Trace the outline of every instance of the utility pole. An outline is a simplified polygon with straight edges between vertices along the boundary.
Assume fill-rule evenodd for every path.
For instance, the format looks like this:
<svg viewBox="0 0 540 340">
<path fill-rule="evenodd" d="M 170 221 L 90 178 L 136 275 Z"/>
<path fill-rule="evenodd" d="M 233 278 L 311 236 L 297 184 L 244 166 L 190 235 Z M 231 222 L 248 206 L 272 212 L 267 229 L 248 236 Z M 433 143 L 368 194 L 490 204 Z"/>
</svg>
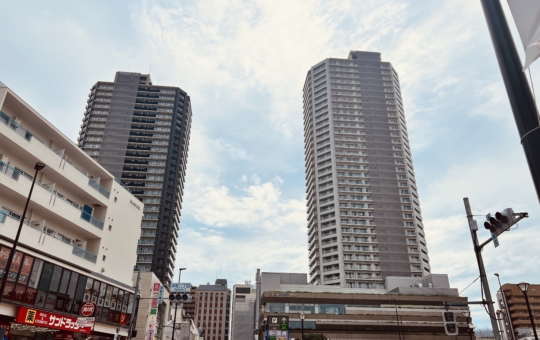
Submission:
<svg viewBox="0 0 540 340">
<path fill-rule="evenodd" d="M 467 217 L 469 225 L 475 253 L 480 273 L 481 284 L 483 288 L 491 322 L 495 339 L 497 340 L 501 340 L 501 338 L 494 308 L 494 304 L 492 298 L 490 290 L 481 253 L 481 248 L 478 241 L 477 232 L 478 227 L 476 222 L 473 218 L 468 198 L 463 198 Z"/>
<path fill-rule="evenodd" d="M 139 288 L 140 282 L 141 270 L 139 267 L 138 270 L 135 288 L 135 295 L 133 308 L 130 321 L 128 335 L 127 340 L 131 340 L 132 336 L 133 324 L 134 326 L 136 312 L 138 309 L 138 305 L 139 297 L 138 299 L 139 293 Z"/>
<path fill-rule="evenodd" d="M 530 88 L 522 68 L 521 61 L 518 54 L 507 22 L 499 0 L 481 0 L 481 2 L 490 34 L 497 59 L 520 137 L 520 141 L 523 147 L 538 198 L 540 199 L 540 159 L 538 155 L 540 151 L 540 128 L 537 107 Z"/>
</svg>

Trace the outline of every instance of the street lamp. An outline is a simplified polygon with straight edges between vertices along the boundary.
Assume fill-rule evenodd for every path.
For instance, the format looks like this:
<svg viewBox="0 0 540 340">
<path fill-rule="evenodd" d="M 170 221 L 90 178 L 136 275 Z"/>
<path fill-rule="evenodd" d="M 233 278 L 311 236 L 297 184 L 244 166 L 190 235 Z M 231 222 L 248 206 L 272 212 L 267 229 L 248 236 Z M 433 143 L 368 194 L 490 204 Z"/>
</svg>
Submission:
<svg viewBox="0 0 540 340">
<path fill-rule="evenodd" d="M 472 340 L 472 336 L 471 331 L 469 320 L 470 315 L 470 311 L 464 311 L 463 314 L 466 318 L 467 320 L 468 334 L 469 332 L 469 338 Z"/>
<path fill-rule="evenodd" d="M 179 268 L 179 274 L 178 283 L 182 282 L 180 280 L 182 271 L 185 270 L 187 270 L 187 268 Z"/>
<path fill-rule="evenodd" d="M 37 162 L 34 167 L 35 173 L 31 186 L 30 190 L 23 213 L 21 217 L 20 222 L 16 236 L 14 241 L 13 246 L 9 255 L 6 265 L 0 288 L 0 302 L 1 304 L 4 294 L 4 292 L 9 272 L 18 243 L 20 235 L 25 218 L 27 210 L 32 194 L 35 182 L 39 171 L 45 168 L 45 164 L 41 162 Z"/>
<path fill-rule="evenodd" d="M 401 340 L 401 331 L 399 318 L 398 314 L 397 305 L 397 300 L 394 298 L 390 298 L 393 300 L 394 300 L 396 314 L 396 318 L 398 327 L 398 335 L 400 340 Z"/>
<path fill-rule="evenodd" d="M 178 302 L 173 302 L 176 300 L 172 299 L 172 298 L 174 294 L 171 294 L 170 298 L 172 303 L 174 303 L 175 309 L 174 317 L 173 322 L 173 328 L 172 339 L 170 340 L 174 340 L 175 329 L 176 323 L 177 314 Z M 186 268 L 179 268 L 179 276 L 178 283 L 180 283 L 181 272 L 184 270 L 186 270 Z M 182 305 L 183 307 L 183 304 Z"/>
<path fill-rule="evenodd" d="M 301 324 L 301 339 L 304 340 L 304 324 L 305 316 L 306 316 L 304 312 L 301 312 L 299 316 L 300 316 Z"/>
<path fill-rule="evenodd" d="M 536 340 L 538 340 L 538 337 L 536 329 L 533 315 L 531 311 L 530 304 L 528 298 L 527 292 L 529 287 L 529 283 L 528 283 L 523 282 L 518 284 L 518 286 L 524 295 L 526 303 L 528 310 L 530 320 L 534 335 Z"/>
<path fill-rule="evenodd" d="M 510 333 L 512 334 L 512 339 L 516 340 L 515 339 L 514 329 L 513 327 L 509 312 L 508 305 L 507 301 L 506 296 L 502 288 L 502 287 L 499 275 L 498 273 L 494 273 L 495 276 L 497 276 L 501 294 L 502 295 L 505 309 L 505 313 L 506 319 L 511 331 Z"/>
</svg>

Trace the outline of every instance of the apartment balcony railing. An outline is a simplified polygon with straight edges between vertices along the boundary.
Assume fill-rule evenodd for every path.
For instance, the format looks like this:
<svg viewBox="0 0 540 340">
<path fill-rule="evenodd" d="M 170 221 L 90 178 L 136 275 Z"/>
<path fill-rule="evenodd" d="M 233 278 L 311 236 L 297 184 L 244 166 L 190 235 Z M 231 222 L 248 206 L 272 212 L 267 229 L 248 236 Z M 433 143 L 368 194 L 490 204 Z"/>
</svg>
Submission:
<svg viewBox="0 0 540 340">
<path fill-rule="evenodd" d="M 44 228 L 37 227 L 29 223 L 25 222 L 24 221 L 24 225 L 28 226 L 56 240 L 64 243 L 72 247 L 72 254 L 73 254 L 91 262 L 96 263 L 97 261 L 97 255 L 90 252 L 70 242 L 68 242 L 64 239 L 54 234 L 47 233 Z M 0 211 L 0 223 L 4 223 L 7 215 L 4 211 Z M 14 217 L 10 216 L 9 217 L 17 221 L 21 220 Z"/>
<path fill-rule="evenodd" d="M 91 262 L 96 263 L 97 261 L 97 255 L 94 254 L 86 250 L 81 248 L 74 245 L 73 246 L 72 254 L 73 254 Z"/>
<path fill-rule="evenodd" d="M 61 195 L 56 191 L 54 191 L 40 183 L 36 182 L 36 184 L 70 205 L 71 206 L 81 211 L 81 218 L 86 221 L 99 228 L 99 229 L 103 229 L 104 223 L 100 220 L 88 213 L 83 211 L 80 206 L 80 205 L 66 198 Z M 12 178 L 18 181 L 21 176 L 31 181 L 33 180 L 33 178 L 18 170 L 9 165 L 2 161 L 0 161 L 0 173 L 3 173 Z"/>
<path fill-rule="evenodd" d="M 35 139 L 52 151 L 81 173 L 82 174 L 89 178 L 89 185 L 95 189 L 107 198 L 111 197 L 110 196 L 110 192 L 93 180 L 92 180 L 87 172 L 81 169 L 74 164 L 65 156 L 61 156 L 59 152 L 53 149 L 19 123 L 6 114 L 2 111 L 0 111 L 0 121 L 7 125 L 11 128 L 18 134 L 22 137 L 29 141 L 33 138 Z"/>
<path fill-rule="evenodd" d="M 81 211 L 81 219 L 82 219 L 90 223 L 96 227 L 102 230 L 103 230 L 104 224 L 104 222 L 100 220 L 88 213 L 84 211 Z"/>
</svg>

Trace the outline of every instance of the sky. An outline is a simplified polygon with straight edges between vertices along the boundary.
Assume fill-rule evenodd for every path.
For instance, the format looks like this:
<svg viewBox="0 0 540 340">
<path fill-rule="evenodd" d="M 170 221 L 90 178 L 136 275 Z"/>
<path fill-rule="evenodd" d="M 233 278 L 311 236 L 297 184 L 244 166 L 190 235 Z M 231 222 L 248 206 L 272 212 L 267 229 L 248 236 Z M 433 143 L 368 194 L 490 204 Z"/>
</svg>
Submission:
<svg viewBox="0 0 540 340">
<path fill-rule="evenodd" d="M 176 268 L 186 267 L 181 281 L 196 284 L 213 283 L 216 278 L 226 278 L 230 285 L 254 279 L 255 270 L 307 273 L 308 267 L 304 165 L 302 87 L 309 67 L 327 58 L 346 58 L 350 50 L 381 51 L 383 61 L 391 62 L 399 74 L 432 271 L 449 275 L 451 284 L 471 300 L 481 300 L 479 280 L 466 289 L 479 275 L 462 200 L 467 196 L 480 225 L 479 238 L 486 241 L 490 235 L 482 226 L 486 214 L 511 207 L 517 212 L 528 212 L 530 217 L 499 237 L 500 247 L 489 245 L 482 251 L 492 292 L 499 286 L 493 273 L 498 272 L 503 283 L 540 282 L 538 242 L 540 223 L 539 203 L 534 189 L 479 0 L 416 1 L 390 0 L 333 1 L 299 0 L 99 1 L 77 2 L 52 0 L 40 2 L 0 0 L 0 79 L 72 140 L 77 138 L 89 90 L 96 81 L 112 81 L 116 71 L 150 73 L 154 84 L 180 87 L 191 96 L 193 115 Z M 490 327 L 489 318 L 482 307 L 472 307 L 474 323 L 480 328 Z M 524 54 L 505 0 L 502 1 L 522 59 Z M 540 88 L 540 61 L 532 66 L 532 81 Z"/>
</svg>

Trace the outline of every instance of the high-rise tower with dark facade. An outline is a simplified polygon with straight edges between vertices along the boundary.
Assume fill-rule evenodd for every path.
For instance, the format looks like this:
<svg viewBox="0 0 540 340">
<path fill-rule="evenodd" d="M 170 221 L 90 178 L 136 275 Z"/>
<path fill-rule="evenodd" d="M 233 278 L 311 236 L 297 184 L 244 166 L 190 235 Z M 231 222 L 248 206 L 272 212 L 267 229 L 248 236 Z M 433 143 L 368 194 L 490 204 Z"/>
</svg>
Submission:
<svg viewBox="0 0 540 340">
<path fill-rule="evenodd" d="M 386 276 L 405 276 L 422 277 L 430 274 L 429 260 L 414 171 L 398 74 L 390 63 L 381 61 L 381 53 L 351 51 L 347 59 L 330 58 L 318 63 L 309 70 L 304 84 L 304 123 L 310 283 L 356 288 L 384 288 Z"/>
<path fill-rule="evenodd" d="M 153 271 L 164 284 L 169 285 L 173 276 L 184 185 L 192 115 L 190 99 L 186 92 L 177 87 L 153 85 L 149 74 L 117 72 L 114 82 L 99 81 L 91 88 L 77 145 L 123 182 L 144 205 L 144 215 L 140 231 L 140 238 L 137 250 L 137 266 L 144 271 Z M 131 204 L 138 205 L 138 201 Z"/>
</svg>

